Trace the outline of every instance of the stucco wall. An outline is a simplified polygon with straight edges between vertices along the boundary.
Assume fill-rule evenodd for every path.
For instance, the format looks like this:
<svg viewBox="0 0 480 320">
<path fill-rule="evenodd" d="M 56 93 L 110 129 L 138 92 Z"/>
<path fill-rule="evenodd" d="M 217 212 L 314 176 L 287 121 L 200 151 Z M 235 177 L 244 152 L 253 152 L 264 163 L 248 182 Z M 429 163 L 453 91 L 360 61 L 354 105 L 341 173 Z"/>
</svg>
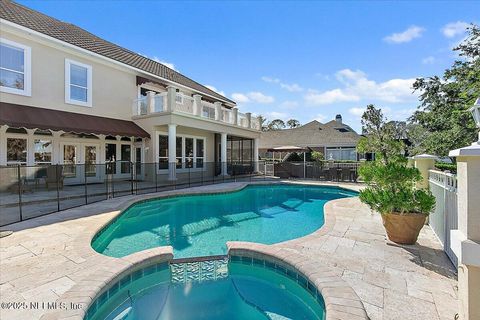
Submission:
<svg viewBox="0 0 480 320">
<path fill-rule="evenodd" d="M 87 114 L 123 119 L 131 119 L 132 102 L 137 96 L 136 78 L 135 74 L 127 69 L 115 68 L 98 61 L 99 59 L 90 57 L 85 54 L 75 54 L 70 50 L 62 50 L 57 47 L 53 47 L 31 36 L 29 38 L 8 32 L 2 28 L 1 37 L 5 39 L 31 47 L 32 96 L 27 96 L 5 93 L 1 92 L 1 101 L 5 102 Z M 77 106 L 65 103 L 65 59 L 70 59 L 92 66 L 92 107 Z"/>
</svg>

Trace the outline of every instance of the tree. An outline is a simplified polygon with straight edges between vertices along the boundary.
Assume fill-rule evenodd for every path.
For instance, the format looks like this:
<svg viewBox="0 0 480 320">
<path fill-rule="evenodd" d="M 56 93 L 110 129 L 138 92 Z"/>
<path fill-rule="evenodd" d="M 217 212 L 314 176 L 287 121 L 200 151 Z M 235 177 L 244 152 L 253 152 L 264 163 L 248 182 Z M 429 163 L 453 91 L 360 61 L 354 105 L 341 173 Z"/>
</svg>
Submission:
<svg viewBox="0 0 480 320">
<path fill-rule="evenodd" d="M 374 105 L 370 104 L 362 116 L 362 131 L 366 136 L 361 138 L 357 146 L 358 153 L 374 152 L 379 160 L 385 164 L 401 160 L 403 158 L 404 145 L 402 141 L 397 138 L 402 134 L 398 131 L 404 126 L 398 126 L 398 122 L 387 122 L 387 120 L 384 116 L 381 109 L 376 109 Z"/>
<path fill-rule="evenodd" d="M 286 126 L 283 120 L 279 119 L 274 119 L 276 120 L 272 120 L 268 125 L 268 130 L 277 130 L 284 129 Z"/>
<path fill-rule="evenodd" d="M 316 151 L 313 151 L 311 154 L 311 159 L 315 161 L 319 162 L 324 160 L 324 154 L 320 152 Z"/>
<path fill-rule="evenodd" d="M 291 119 L 286 122 L 288 123 L 286 123 L 289 128 L 296 128 L 300 126 L 301 125 L 299 121 L 295 119 Z"/>
<path fill-rule="evenodd" d="M 436 76 L 425 78 L 418 78 L 413 85 L 414 90 L 421 92 L 419 109 L 409 119 L 409 126 L 416 125 L 413 130 L 408 130 L 409 140 L 413 142 L 410 152 L 414 154 L 427 152 L 440 156 L 447 156 L 449 151 L 461 147 L 468 145 L 475 141 L 477 129 L 471 115 L 468 110 L 480 95 L 480 27 L 472 24 L 468 29 L 468 37 L 453 50 L 459 53 L 459 57 L 450 68 L 445 71 L 442 77 Z"/>
</svg>

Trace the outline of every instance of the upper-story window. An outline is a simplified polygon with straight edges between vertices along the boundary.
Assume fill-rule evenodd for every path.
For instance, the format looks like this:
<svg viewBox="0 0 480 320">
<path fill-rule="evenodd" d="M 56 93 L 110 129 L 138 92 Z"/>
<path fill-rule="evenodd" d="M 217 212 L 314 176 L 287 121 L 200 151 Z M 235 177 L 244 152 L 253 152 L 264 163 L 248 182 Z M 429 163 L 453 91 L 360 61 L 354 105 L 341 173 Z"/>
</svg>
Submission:
<svg viewBox="0 0 480 320">
<path fill-rule="evenodd" d="M 0 38 L 0 91 L 8 93 L 19 94 L 29 96 L 31 95 L 31 48 L 26 46 L 6 39 Z"/>
<path fill-rule="evenodd" d="M 66 59 L 65 62 L 65 102 L 67 103 L 91 107 L 92 105 L 92 67 L 88 65 L 78 62 L 72 60 Z"/>
</svg>

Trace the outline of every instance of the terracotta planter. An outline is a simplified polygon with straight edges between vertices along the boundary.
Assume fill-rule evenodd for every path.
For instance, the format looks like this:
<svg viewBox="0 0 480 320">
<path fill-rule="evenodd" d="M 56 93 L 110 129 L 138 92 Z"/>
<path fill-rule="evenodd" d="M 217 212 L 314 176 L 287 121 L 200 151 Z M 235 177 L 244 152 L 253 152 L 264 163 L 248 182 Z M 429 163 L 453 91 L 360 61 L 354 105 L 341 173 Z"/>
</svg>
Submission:
<svg viewBox="0 0 480 320">
<path fill-rule="evenodd" d="M 395 243 L 404 244 L 415 244 L 418 237 L 420 231 L 424 225 L 427 217 L 426 215 L 418 214 L 410 214 L 402 215 L 395 213 L 390 213 L 388 214 L 382 214 L 383 224 L 386 230 L 389 239 Z"/>
</svg>

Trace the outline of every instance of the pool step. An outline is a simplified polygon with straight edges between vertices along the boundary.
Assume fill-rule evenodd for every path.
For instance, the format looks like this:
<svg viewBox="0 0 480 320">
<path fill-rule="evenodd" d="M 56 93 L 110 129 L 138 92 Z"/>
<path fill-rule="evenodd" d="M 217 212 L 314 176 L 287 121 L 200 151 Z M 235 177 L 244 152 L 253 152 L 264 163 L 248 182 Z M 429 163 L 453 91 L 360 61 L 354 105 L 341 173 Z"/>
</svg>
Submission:
<svg viewBox="0 0 480 320">
<path fill-rule="evenodd" d="M 175 260 L 170 264 L 171 274 L 171 282 L 174 284 L 181 284 L 189 282 L 197 282 L 210 281 L 225 278 L 228 276 L 228 257 L 224 256 L 219 256 L 208 260 L 204 258 L 200 259 L 189 259 Z"/>
</svg>

